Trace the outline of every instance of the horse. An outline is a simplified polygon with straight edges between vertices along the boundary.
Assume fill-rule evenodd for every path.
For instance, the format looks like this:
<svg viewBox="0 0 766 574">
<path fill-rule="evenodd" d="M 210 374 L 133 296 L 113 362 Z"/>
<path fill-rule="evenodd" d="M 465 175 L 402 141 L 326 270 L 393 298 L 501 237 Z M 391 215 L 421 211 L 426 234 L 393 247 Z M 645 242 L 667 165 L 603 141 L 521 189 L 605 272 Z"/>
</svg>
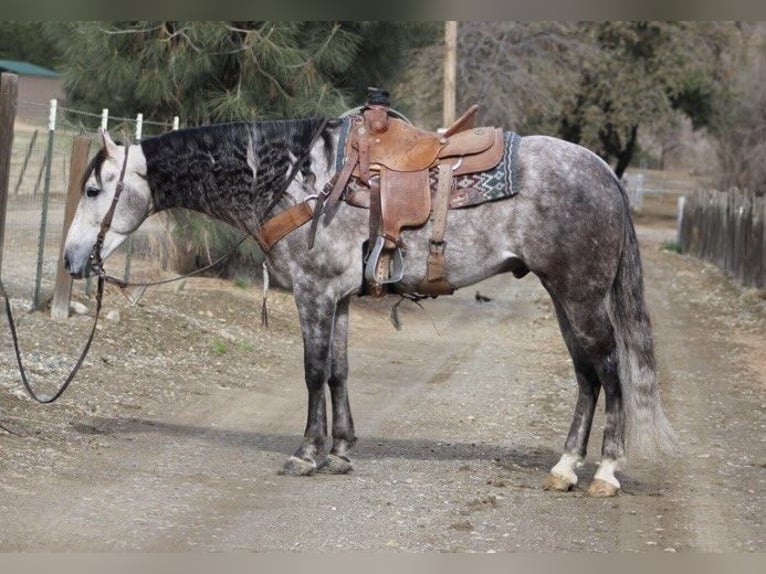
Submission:
<svg viewBox="0 0 766 574">
<path fill-rule="evenodd" d="M 621 489 L 615 473 L 624 466 L 628 447 L 645 456 L 674 452 L 674 434 L 661 406 L 650 317 L 645 302 L 640 252 L 625 190 L 607 163 L 585 147 L 546 135 L 526 135 L 519 140 L 513 197 L 450 211 L 444 239 L 448 252 L 444 265 L 450 284 L 459 289 L 504 272 L 520 277 L 532 272 L 551 297 L 563 339 L 573 362 L 578 391 L 572 422 L 560 458 L 543 480 L 544 490 L 569 491 L 578 483 L 577 469 L 583 466 L 600 389 L 604 389 L 605 418 L 600 462 L 587 490 L 591 496 L 615 496 Z M 65 267 L 74 279 L 97 273 L 91 259 L 102 221 L 120 188 L 110 227 L 102 238 L 101 253 L 106 258 L 151 214 L 170 208 L 188 208 L 218 219 L 259 240 L 270 211 L 284 213 L 298 205 L 310 205 L 337 176 L 344 119 L 305 118 L 216 124 L 174 131 L 142 140 L 139 144 L 117 144 L 102 130 L 100 147 L 83 174 L 81 198 L 64 243 Z M 268 271 L 294 295 L 302 334 L 308 403 L 307 422 L 301 443 L 278 472 L 293 475 L 310 475 L 316 472 L 343 474 L 354 469 L 349 454 L 357 439 L 347 390 L 349 302 L 362 289 L 364 262 L 363 244 L 369 237 L 369 211 L 339 200 L 332 217 L 319 218 L 316 226 L 300 225 L 264 250 Z M 396 289 L 402 293 L 416 293 L 426 270 L 431 222 L 420 227 L 401 230 L 407 256 Z M 328 429 L 325 388 L 330 390 L 331 438 Z"/>
</svg>

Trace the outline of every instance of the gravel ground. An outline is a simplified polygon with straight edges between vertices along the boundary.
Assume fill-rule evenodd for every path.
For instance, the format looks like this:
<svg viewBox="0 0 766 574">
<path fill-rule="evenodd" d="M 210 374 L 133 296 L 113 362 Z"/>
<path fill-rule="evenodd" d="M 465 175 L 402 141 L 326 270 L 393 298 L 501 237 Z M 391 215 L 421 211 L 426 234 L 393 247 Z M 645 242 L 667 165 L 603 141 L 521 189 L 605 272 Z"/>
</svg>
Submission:
<svg viewBox="0 0 766 574">
<path fill-rule="evenodd" d="M 16 434 L 0 433 L 0 513 L 0 551 L 420 551 L 481 552 L 522 551 L 765 552 L 764 502 L 766 495 L 766 307 L 763 294 L 737 289 L 714 267 L 659 248 L 674 235 L 672 222 L 639 222 L 648 300 L 653 319 L 665 409 L 682 440 L 681 456 L 671 460 L 631 460 L 620 476 L 624 490 L 614 499 L 590 499 L 585 493 L 601 444 L 596 429 L 580 484 L 570 493 L 543 492 L 542 479 L 558 458 L 570 421 L 576 392 L 571 367 L 547 295 L 534 278 L 497 277 L 450 297 L 399 307 L 403 329 L 396 332 L 388 319 L 394 299 L 355 301 L 352 307 L 350 392 L 360 440 L 353 454 L 355 470 L 347 476 L 286 477 L 276 474 L 287 456 L 298 446 L 305 421 L 306 396 L 302 376 L 302 350 L 294 305 L 288 292 L 270 292 L 270 328 L 260 326 L 260 290 L 256 285 L 241 287 L 214 279 L 189 279 L 181 285 L 149 289 L 136 306 L 110 289 L 95 342 L 80 375 L 59 403 L 45 407 L 34 404 L 22 392 L 6 329 L 0 335 L 0 423 Z M 91 325 L 88 315 L 53 322 L 43 313 L 19 312 L 19 333 L 34 384 L 41 392 L 51 392 L 75 359 Z M 492 300 L 476 301 L 476 290 Z"/>
</svg>

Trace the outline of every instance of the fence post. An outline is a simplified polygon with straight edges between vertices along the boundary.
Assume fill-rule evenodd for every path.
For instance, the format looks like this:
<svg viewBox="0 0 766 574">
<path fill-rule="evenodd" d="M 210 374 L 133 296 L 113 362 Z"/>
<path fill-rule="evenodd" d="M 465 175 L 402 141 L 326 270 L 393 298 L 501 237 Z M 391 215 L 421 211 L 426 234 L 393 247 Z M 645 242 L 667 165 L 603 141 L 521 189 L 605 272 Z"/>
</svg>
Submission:
<svg viewBox="0 0 766 574">
<path fill-rule="evenodd" d="M 14 194 L 18 194 L 26 171 L 28 166 L 29 160 L 32 154 L 36 140 L 39 130 L 35 129 L 31 138 L 23 163 L 22 167 L 20 171 L 18 179 L 15 187 Z"/>
<path fill-rule="evenodd" d="M 2 262 L 9 182 L 10 174 L 10 164 L 12 149 L 17 101 L 17 89 L 18 77 L 14 74 L 2 73 L 0 77 L 0 273 L 2 269 Z"/>
<path fill-rule="evenodd" d="M 123 277 L 124 281 L 129 281 L 130 275 L 134 244 L 134 239 L 132 234 L 128 238 L 126 245 L 125 268 Z M 138 112 L 136 119 L 135 137 L 136 143 L 140 144 L 142 138 L 143 120 L 143 114 Z"/>
<path fill-rule="evenodd" d="M 682 251 L 686 251 L 684 243 L 686 236 L 684 232 L 686 222 L 684 218 L 684 211 L 686 208 L 686 196 L 684 194 L 678 198 L 678 206 L 676 209 L 676 246 Z"/>
<path fill-rule="evenodd" d="M 48 143 L 46 156 L 47 160 L 45 167 L 45 178 L 42 203 L 41 219 L 38 243 L 37 268 L 33 300 L 33 309 L 39 309 L 40 305 L 40 292 L 42 277 L 45 238 L 50 188 L 51 168 L 53 152 L 57 106 L 57 99 L 51 99 L 50 103 Z"/>
<path fill-rule="evenodd" d="M 66 319 L 69 315 L 69 307 L 72 289 L 72 278 L 64 268 L 64 246 L 69 228 L 80 198 L 80 179 L 87 165 L 91 139 L 85 135 L 78 135 L 74 137 L 70 162 L 69 177 L 65 207 L 64 220 L 62 230 L 62 240 L 57 268 L 55 288 L 51 308 L 51 318 L 56 319 Z"/>
</svg>

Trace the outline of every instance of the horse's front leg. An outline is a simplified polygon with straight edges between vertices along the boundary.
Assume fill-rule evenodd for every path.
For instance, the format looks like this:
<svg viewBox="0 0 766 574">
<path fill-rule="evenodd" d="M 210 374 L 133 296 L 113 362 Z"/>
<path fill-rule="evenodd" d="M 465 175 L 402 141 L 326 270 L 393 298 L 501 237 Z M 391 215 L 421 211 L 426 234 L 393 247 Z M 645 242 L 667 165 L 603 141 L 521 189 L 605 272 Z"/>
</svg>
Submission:
<svg viewBox="0 0 766 574">
<path fill-rule="evenodd" d="M 331 343 L 331 366 L 328 384 L 331 393 L 332 411 L 332 429 L 333 443 L 331 451 L 320 466 L 320 471 L 336 474 L 344 474 L 352 470 L 352 463 L 347 453 L 356 441 L 353 421 L 347 391 L 348 364 L 347 351 L 349 312 L 350 297 L 348 296 L 339 302 L 337 307 Z"/>
<path fill-rule="evenodd" d="M 308 407 L 307 420 L 303 440 L 300 446 L 284 465 L 283 473 L 294 475 L 309 475 L 314 473 L 325 456 L 326 450 L 327 426 L 325 392 L 325 385 L 329 378 L 331 345 L 337 307 L 336 301 L 326 295 L 311 289 L 302 290 L 296 289 L 295 296 L 303 336 L 304 350 L 304 372 L 308 395 Z"/>
</svg>

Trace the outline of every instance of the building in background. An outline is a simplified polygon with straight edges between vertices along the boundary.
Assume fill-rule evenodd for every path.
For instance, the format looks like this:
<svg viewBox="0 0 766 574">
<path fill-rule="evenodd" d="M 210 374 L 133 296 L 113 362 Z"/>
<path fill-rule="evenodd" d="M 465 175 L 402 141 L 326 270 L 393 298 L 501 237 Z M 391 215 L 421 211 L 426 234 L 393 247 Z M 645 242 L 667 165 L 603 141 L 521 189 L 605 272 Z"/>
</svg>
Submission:
<svg viewBox="0 0 766 574">
<path fill-rule="evenodd" d="M 58 72 L 31 63 L 12 60 L 0 60 L 0 72 L 8 72 L 18 75 L 18 100 L 16 116 L 17 121 L 34 124 L 39 124 L 47 118 L 47 111 L 50 100 L 56 98 L 60 104 L 64 97 L 63 80 Z"/>
</svg>

